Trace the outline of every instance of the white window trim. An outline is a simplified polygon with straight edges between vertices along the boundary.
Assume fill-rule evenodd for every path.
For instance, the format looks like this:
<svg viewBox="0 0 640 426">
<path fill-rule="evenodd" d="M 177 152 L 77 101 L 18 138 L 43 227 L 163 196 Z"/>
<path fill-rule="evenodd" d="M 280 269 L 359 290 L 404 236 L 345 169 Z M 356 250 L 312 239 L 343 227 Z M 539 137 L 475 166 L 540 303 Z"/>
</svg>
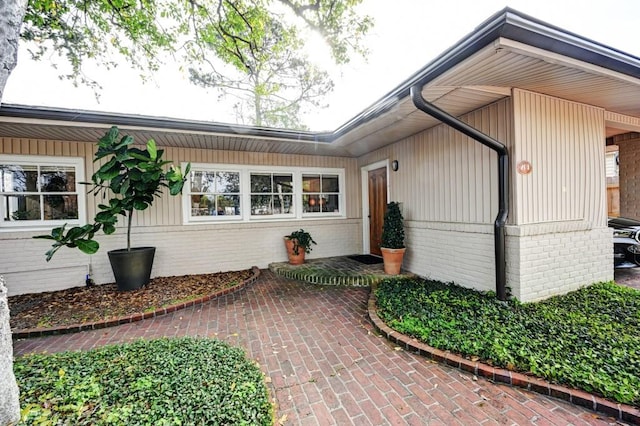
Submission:
<svg viewBox="0 0 640 426">
<path fill-rule="evenodd" d="M 183 192 L 182 198 L 183 214 L 183 225 L 223 223 L 270 222 L 310 219 L 318 220 L 327 219 L 345 219 L 347 208 L 345 190 L 345 170 L 340 168 L 305 167 L 301 166 L 294 167 L 259 165 L 252 165 L 193 163 L 191 165 L 192 170 L 240 172 L 241 215 L 237 217 L 213 216 L 191 217 L 191 208 L 190 177 L 184 187 L 190 189 Z M 250 173 L 292 173 L 294 190 L 293 195 L 295 206 L 293 214 L 266 215 L 251 215 L 251 202 Z M 338 175 L 339 181 L 339 203 L 342 211 L 335 213 L 302 213 L 302 174 L 331 174 Z M 186 161 L 182 165 L 183 170 L 186 166 Z"/>
<path fill-rule="evenodd" d="M 74 225 L 82 225 L 86 224 L 86 192 L 84 186 L 80 183 L 85 181 L 84 159 L 80 157 L 48 156 L 0 154 L 0 163 L 7 164 L 24 164 L 44 166 L 73 166 L 76 172 L 75 189 L 78 199 L 78 219 L 64 220 L 49 220 L 5 222 L 3 219 L 5 216 L 5 204 L 0 202 L 0 232 L 19 231 L 48 230 L 65 224 Z"/>
</svg>

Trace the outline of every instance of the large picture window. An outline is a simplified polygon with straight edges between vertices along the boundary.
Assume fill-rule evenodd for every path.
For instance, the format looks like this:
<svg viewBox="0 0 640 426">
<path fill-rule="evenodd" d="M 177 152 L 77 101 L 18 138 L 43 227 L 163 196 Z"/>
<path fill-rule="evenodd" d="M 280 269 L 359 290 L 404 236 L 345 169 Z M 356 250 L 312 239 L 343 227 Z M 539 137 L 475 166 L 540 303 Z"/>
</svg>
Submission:
<svg viewBox="0 0 640 426">
<path fill-rule="evenodd" d="M 84 194 L 81 190 L 79 183 L 83 178 L 82 160 L 76 158 L 21 156 L 0 156 L 0 208 L 1 220 L 0 227 L 26 227 L 61 224 L 66 222 L 76 224 L 83 220 L 84 204 Z"/>
<path fill-rule="evenodd" d="M 230 220 L 241 221 L 314 218 L 325 217 L 344 217 L 346 210 L 344 204 L 344 170 L 296 167 L 264 167 L 212 164 L 200 164 L 194 163 L 184 193 L 184 203 L 185 221 L 197 223 Z"/>
</svg>

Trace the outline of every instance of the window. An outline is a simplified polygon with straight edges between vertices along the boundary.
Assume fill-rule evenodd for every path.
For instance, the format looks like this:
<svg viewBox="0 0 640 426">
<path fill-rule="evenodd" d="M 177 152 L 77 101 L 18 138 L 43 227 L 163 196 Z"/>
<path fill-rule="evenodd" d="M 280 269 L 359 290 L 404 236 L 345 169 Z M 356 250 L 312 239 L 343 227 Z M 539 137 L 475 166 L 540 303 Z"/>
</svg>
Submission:
<svg viewBox="0 0 640 426">
<path fill-rule="evenodd" d="M 303 208 L 306 213 L 336 213 L 340 211 L 340 180 L 338 174 L 303 174 L 302 178 L 303 200 L 302 198 Z"/>
<path fill-rule="evenodd" d="M 82 159 L 74 158 L 23 156 L 0 156 L 0 196 L 1 200 L 0 213 L 2 218 L 1 227 L 29 227 L 46 225 L 57 225 L 65 223 L 77 224 L 84 220 L 84 191 L 79 190 L 79 183 L 84 178 Z"/>
<path fill-rule="evenodd" d="M 197 164 L 192 164 L 192 169 L 184 193 L 184 203 L 185 221 L 195 223 L 230 220 L 239 221 L 316 218 L 323 217 L 344 217 L 346 210 L 344 204 L 344 170 L 295 167 L 267 167 Z"/>
<path fill-rule="evenodd" d="M 205 217 L 218 216 L 228 218 L 237 218 L 242 214 L 241 207 L 240 172 L 213 170 L 193 170 L 190 174 L 190 191 L 191 213 L 191 217 Z"/>
<path fill-rule="evenodd" d="M 293 197 L 294 193 L 293 174 L 289 173 L 250 173 L 251 197 L 251 216 L 258 216 L 287 215 L 293 215 L 295 210 Z"/>
</svg>

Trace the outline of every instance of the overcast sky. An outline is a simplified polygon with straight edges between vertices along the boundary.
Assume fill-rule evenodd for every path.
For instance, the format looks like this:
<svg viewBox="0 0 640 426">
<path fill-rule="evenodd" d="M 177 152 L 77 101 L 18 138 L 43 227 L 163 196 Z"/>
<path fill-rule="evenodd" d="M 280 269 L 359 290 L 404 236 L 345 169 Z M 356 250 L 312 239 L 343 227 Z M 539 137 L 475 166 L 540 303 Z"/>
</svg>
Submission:
<svg viewBox="0 0 640 426">
<path fill-rule="evenodd" d="M 582 36 L 640 57 L 640 0 L 508 0 L 364 0 L 362 10 L 374 18 L 375 26 L 366 40 L 371 53 L 366 63 L 359 59 L 339 69 L 331 69 L 336 84 L 334 92 L 325 100 L 329 107 L 306 117 L 305 122 L 313 130 L 333 130 L 373 103 L 458 41 L 493 14 L 507 6 Z M 97 69 L 88 69 L 89 73 L 104 87 L 98 104 L 91 89 L 73 87 L 71 83 L 59 80 L 57 72 L 48 61 L 33 62 L 25 51 L 21 51 L 17 66 L 8 81 L 2 102 L 7 103 L 46 106 L 224 122 L 234 122 L 233 110 L 219 98 L 216 93 L 192 86 L 177 70 L 177 65 L 168 64 L 154 77 L 153 82 L 143 84 L 136 73 L 123 66 L 106 74 Z"/>
</svg>

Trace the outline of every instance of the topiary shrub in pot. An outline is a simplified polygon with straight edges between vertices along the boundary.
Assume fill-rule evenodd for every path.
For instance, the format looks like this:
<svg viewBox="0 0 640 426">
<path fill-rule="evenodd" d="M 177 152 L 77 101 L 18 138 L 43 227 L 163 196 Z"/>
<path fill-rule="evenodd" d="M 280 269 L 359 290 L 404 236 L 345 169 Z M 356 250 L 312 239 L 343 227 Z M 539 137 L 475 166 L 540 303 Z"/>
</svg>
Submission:
<svg viewBox="0 0 640 426">
<path fill-rule="evenodd" d="M 190 170 L 190 163 L 182 174 L 180 168 L 172 165 L 165 172 L 166 166 L 172 162 L 162 160 L 164 150 L 158 150 L 154 140 L 148 140 L 145 150 L 133 147 L 134 139 L 129 135 L 119 138 L 119 129 L 114 126 L 99 140 L 94 158 L 94 163 L 104 159 L 108 160 L 92 175 L 92 182 L 82 182 L 91 186 L 89 192 L 104 199 L 108 197 L 108 203 L 100 205 L 93 224 L 72 227 L 65 232 L 66 224 L 53 229 L 50 235 L 42 235 L 34 237 L 55 241 L 50 250 L 46 252 L 47 262 L 63 246 L 79 249 L 86 254 L 95 254 L 99 248 L 99 243 L 93 238 L 100 229 L 106 234 L 114 234 L 119 215 L 127 219 L 127 249 L 111 250 L 108 254 L 117 285 L 119 290 L 133 290 L 141 287 L 149 282 L 156 247 L 131 247 L 131 229 L 134 210 L 144 210 L 152 206 L 154 199 L 162 195 L 162 188 L 169 188 L 170 195 L 177 195 L 181 193 L 185 180 Z"/>
<path fill-rule="evenodd" d="M 384 265 L 385 274 L 396 275 L 400 273 L 401 268 L 405 251 L 404 240 L 404 225 L 402 213 L 398 202 L 389 202 L 384 216 L 383 229 L 380 248 L 382 253 Z"/>
<path fill-rule="evenodd" d="M 303 264 L 305 260 L 305 254 L 312 251 L 312 244 L 317 244 L 312 238 L 310 234 L 302 229 L 295 231 L 284 237 L 285 245 L 287 252 L 289 263 L 295 265 Z"/>
</svg>

